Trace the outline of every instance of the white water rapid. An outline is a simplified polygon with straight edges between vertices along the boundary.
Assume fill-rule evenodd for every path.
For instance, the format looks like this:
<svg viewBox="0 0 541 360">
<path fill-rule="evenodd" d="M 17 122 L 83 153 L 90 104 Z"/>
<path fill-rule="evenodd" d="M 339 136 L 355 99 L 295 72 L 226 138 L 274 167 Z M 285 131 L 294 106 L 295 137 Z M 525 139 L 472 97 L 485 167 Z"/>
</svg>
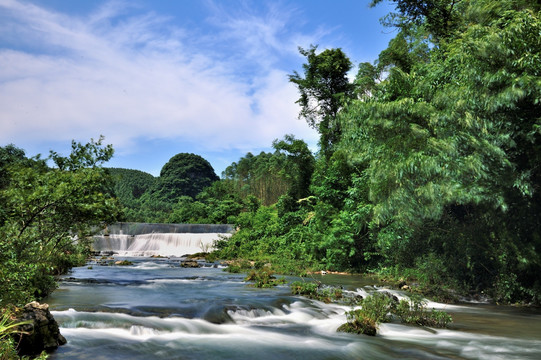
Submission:
<svg viewBox="0 0 541 360">
<path fill-rule="evenodd" d="M 451 305 L 431 303 L 438 308 L 448 311 L 454 320 L 448 329 L 441 329 L 406 325 L 399 322 L 381 324 L 375 337 L 337 332 L 338 327 L 347 320 L 346 313 L 352 307 L 341 304 L 329 304 L 293 295 L 287 285 L 269 289 L 257 289 L 243 282 L 245 275 L 228 273 L 213 264 L 202 263 L 200 268 L 186 268 L 179 266 L 179 259 L 166 259 L 130 258 L 134 264 L 129 266 L 100 265 L 96 263 L 73 269 L 47 301 L 68 343 L 51 355 L 50 360 L 146 360 L 150 359 L 171 360 L 185 359 L 232 360 L 289 360 L 300 359 L 321 360 L 340 359 L 349 360 L 426 359 L 510 360 L 541 359 L 541 312 L 537 309 L 502 307 L 485 304 L 465 304 Z M 405 297 L 406 293 L 363 284 L 366 279 L 347 275 L 344 279 L 352 284 L 343 291 L 350 296 L 365 296 L 376 291 L 387 291 L 396 296 Z M 325 282 L 330 276 L 318 278 Z"/>
<path fill-rule="evenodd" d="M 214 233 L 150 233 L 152 234 L 130 235 L 120 235 L 98 236 L 94 238 L 93 250 L 100 252 L 112 252 L 121 256 L 151 256 L 155 255 L 166 256 L 180 257 L 187 254 L 192 254 L 200 252 L 207 252 L 213 250 L 215 241 L 227 238 L 232 234 Z"/>
<path fill-rule="evenodd" d="M 119 223 L 111 226 L 101 235 L 94 235 L 93 250 L 97 252 L 111 252 L 120 256 L 155 256 L 180 257 L 189 254 L 212 251 L 216 241 L 227 239 L 231 236 L 231 228 L 227 225 L 181 224 L 154 224 L 132 223 Z"/>
</svg>

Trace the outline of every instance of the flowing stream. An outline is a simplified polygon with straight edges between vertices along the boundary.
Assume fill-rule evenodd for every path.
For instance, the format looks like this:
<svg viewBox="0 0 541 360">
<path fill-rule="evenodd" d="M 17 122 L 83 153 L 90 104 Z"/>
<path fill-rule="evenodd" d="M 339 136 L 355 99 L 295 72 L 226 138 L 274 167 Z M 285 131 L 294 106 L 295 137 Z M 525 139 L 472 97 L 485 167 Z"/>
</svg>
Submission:
<svg viewBox="0 0 541 360">
<path fill-rule="evenodd" d="M 128 258 L 135 264 L 130 266 L 104 266 L 97 263 L 75 269 L 62 280 L 59 288 L 47 300 L 68 342 L 52 355 L 51 359 L 297 359 L 541 359 L 541 310 L 477 304 L 449 305 L 432 303 L 428 306 L 445 310 L 453 316 L 454 322 L 449 329 L 431 329 L 391 323 L 381 324 L 376 337 L 339 333 L 335 330 L 346 321 L 345 313 L 351 307 L 325 303 L 291 295 L 288 285 L 267 289 L 258 289 L 248 286 L 243 280 L 244 274 L 230 274 L 215 264 L 204 264 L 199 268 L 184 268 L 180 266 L 181 258 L 152 258 L 141 256 Z M 372 284 L 372 280 L 356 276 L 325 275 L 318 278 L 324 282 L 344 285 L 345 290 L 364 296 L 372 292 L 385 290 Z M 405 296 L 403 292 L 393 291 L 399 297 Z"/>
</svg>

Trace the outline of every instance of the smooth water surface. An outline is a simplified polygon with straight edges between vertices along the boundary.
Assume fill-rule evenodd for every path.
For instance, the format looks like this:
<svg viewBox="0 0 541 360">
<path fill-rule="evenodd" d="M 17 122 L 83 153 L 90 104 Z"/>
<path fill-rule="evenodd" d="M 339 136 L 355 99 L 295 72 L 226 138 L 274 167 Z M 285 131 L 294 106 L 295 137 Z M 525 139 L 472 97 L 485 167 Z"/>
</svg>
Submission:
<svg viewBox="0 0 541 360">
<path fill-rule="evenodd" d="M 406 326 L 399 324 L 382 324 L 376 337 L 339 333 L 335 330 L 346 321 L 345 313 L 350 307 L 323 303 L 291 295 L 287 285 L 271 289 L 257 289 L 250 287 L 243 281 L 244 275 L 226 273 L 223 269 L 210 266 L 199 268 L 181 268 L 178 259 L 131 258 L 135 266 L 98 266 L 75 268 L 47 300 L 68 342 L 52 355 L 51 359 L 293 359 L 541 359 L 541 313 L 535 310 L 485 305 L 448 305 L 433 303 L 429 305 L 450 312 L 455 321 L 449 329 L 435 329 Z M 367 284 L 359 279 L 344 277 L 345 288 L 364 296 L 371 292 L 384 290 Z M 399 292 L 393 292 L 400 297 L 405 295 Z M 322 277 L 334 281 L 338 279 Z"/>
</svg>

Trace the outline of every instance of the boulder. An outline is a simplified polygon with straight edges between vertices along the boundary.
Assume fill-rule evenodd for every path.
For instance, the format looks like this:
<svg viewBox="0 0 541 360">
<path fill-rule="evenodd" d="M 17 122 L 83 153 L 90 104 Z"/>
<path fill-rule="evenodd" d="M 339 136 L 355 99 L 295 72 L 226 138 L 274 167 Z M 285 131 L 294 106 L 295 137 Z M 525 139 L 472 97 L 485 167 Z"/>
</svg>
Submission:
<svg viewBox="0 0 541 360">
<path fill-rule="evenodd" d="M 120 261 L 116 261 L 114 264 L 118 266 L 129 266 L 134 265 L 134 263 L 128 260 L 124 260 Z"/>
<path fill-rule="evenodd" d="M 185 260 L 180 263 L 180 266 L 186 268 L 196 268 L 200 267 L 200 265 L 197 261 L 193 260 Z"/>
<path fill-rule="evenodd" d="M 38 355 L 44 351 L 51 352 L 58 348 L 58 346 L 66 344 L 66 339 L 60 333 L 58 324 L 50 312 L 48 304 L 40 304 L 36 301 L 25 305 L 19 321 L 30 321 L 30 323 L 22 325 L 17 329 L 23 333 L 15 335 L 15 341 L 18 345 L 17 350 L 20 355 L 29 355 L 31 356 Z"/>
</svg>

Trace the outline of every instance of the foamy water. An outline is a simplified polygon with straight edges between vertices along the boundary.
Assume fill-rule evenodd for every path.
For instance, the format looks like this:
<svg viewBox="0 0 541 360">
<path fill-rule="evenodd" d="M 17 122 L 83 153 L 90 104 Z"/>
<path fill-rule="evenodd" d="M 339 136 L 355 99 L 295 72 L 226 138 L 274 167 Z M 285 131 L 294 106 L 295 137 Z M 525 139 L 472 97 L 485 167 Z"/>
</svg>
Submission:
<svg viewBox="0 0 541 360">
<path fill-rule="evenodd" d="M 224 233 L 149 233 L 151 234 L 129 235 L 115 234 L 107 236 L 94 236 L 93 250 L 100 252 L 111 251 L 118 255 L 127 257 L 136 256 L 150 257 L 154 255 L 180 257 L 189 254 L 212 251 L 216 241 L 229 238 L 232 234 Z"/>
<path fill-rule="evenodd" d="M 392 323 L 380 325 L 377 337 L 340 333 L 335 330 L 346 321 L 345 312 L 351 310 L 349 306 L 323 303 L 292 295 L 286 285 L 271 289 L 257 289 L 245 285 L 242 274 L 230 274 L 212 267 L 190 269 L 180 267 L 178 260 L 166 259 L 131 258 L 135 266 L 98 266 L 77 268 L 48 300 L 55 316 L 68 343 L 52 355 L 53 359 L 302 359 L 541 359 L 541 313 L 531 310 L 473 305 L 450 305 L 430 303 L 451 313 L 456 320 L 450 329 L 431 329 Z M 369 286 L 349 290 L 356 294 L 367 295 L 375 291 L 390 291 Z M 394 291 L 395 296 L 406 297 L 406 293 Z"/>
</svg>

